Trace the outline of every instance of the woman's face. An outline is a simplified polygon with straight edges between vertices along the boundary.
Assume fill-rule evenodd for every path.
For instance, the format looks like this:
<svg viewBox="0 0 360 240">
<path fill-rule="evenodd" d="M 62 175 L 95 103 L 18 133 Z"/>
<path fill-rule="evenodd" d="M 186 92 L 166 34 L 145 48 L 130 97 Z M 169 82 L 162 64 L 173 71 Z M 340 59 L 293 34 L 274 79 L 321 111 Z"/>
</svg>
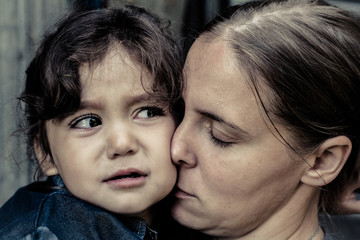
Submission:
<svg viewBox="0 0 360 240">
<path fill-rule="evenodd" d="M 265 122 L 256 100 L 253 94 L 235 63 L 235 60 L 225 41 L 218 41 L 211 43 L 206 43 L 196 40 L 189 53 L 184 70 L 187 81 L 187 85 L 184 95 L 186 109 L 183 121 L 177 129 L 173 138 L 172 147 L 172 154 L 173 160 L 179 167 L 179 171 L 175 203 L 172 212 L 175 219 L 186 226 L 214 236 L 226 236 L 231 237 L 242 236 L 265 224 L 274 228 L 278 227 L 273 221 L 285 211 L 289 212 L 296 208 L 298 193 L 301 186 L 300 179 L 307 166 L 304 161 L 292 158 L 287 147 L 278 140 Z M 282 135 L 286 136 L 286 132 L 281 126 L 277 126 Z"/>
</svg>

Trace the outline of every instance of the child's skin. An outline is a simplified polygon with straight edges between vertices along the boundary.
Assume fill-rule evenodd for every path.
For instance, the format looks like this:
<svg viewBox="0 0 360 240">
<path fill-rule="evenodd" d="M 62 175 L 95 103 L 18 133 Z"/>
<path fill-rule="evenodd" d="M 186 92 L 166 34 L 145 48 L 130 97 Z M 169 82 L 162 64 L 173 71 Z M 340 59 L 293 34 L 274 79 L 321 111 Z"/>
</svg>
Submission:
<svg viewBox="0 0 360 240">
<path fill-rule="evenodd" d="M 181 48 L 175 40 L 168 23 L 142 8 L 130 5 L 120 8 L 75 12 L 64 17 L 46 32 L 26 72 L 25 87 L 19 98 L 19 110 L 23 111 L 22 125 L 18 131 L 25 134 L 29 161 L 37 160 L 39 164 L 35 174 L 35 182 L 21 188 L 0 208 L 0 239 L 33 239 L 53 237 L 59 239 L 147 239 L 158 236 L 165 239 L 171 239 L 173 233 L 168 202 L 166 197 L 172 190 L 176 181 L 176 168 L 170 158 L 170 143 L 176 125 L 182 118 L 182 107 L 181 94 L 183 86 Z M 44 181 L 40 181 L 45 175 L 50 177 Z"/>
<path fill-rule="evenodd" d="M 63 119 L 53 119 L 46 122 L 46 130 L 52 156 L 47 155 L 41 165 L 42 169 L 47 176 L 60 174 L 67 188 L 73 195 L 90 203 L 115 213 L 139 217 L 151 223 L 151 207 L 166 196 L 174 186 L 176 179 L 176 169 L 170 158 L 170 141 L 175 128 L 175 122 L 168 110 L 169 106 L 156 100 L 154 96 L 150 95 L 153 79 L 144 68 L 131 59 L 119 44 L 111 47 L 104 59 L 98 64 L 81 66 L 79 71 L 82 88 L 80 109 L 73 114 Z M 43 154 L 37 150 L 38 159 L 43 159 Z M 131 177 L 117 178 L 131 175 Z"/>
</svg>

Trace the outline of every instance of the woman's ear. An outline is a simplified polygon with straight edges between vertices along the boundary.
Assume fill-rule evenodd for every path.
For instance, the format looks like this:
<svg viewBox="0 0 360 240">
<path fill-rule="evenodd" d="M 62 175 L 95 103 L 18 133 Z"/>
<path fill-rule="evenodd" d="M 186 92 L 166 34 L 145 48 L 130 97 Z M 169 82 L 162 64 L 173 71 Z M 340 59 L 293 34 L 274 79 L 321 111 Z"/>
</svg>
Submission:
<svg viewBox="0 0 360 240">
<path fill-rule="evenodd" d="M 349 138 L 345 136 L 338 136 L 333 138 L 328 139 L 320 145 L 317 149 L 310 157 L 306 159 L 311 166 L 313 166 L 307 169 L 301 179 L 301 183 L 302 182 L 308 185 L 315 186 L 323 186 L 331 182 L 336 178 L 346 162 L 351 152 L 352 146 L 351 142 Z"/>
<path fill-rule="evenodd" d="M 57 168 L 51 159 L 51 156 L 48 154 L 45 155 L 42 148 L 41 148 L 39 143 L 37 139 L 35 139 L 34 142 L 34 149 L 36 157 L 43 172 L 46 176 L 51 176 L 56 175 L 58 174 L 58 170 Z"/>
</svg>

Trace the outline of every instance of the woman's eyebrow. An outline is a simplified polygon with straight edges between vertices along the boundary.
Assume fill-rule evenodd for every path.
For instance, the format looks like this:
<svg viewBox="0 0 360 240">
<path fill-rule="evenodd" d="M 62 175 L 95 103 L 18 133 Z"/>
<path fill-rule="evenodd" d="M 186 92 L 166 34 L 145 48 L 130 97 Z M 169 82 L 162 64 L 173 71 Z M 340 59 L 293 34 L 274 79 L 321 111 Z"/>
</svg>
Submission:
<svg viewBox="0 0 360 240">
<path fill-rule="evenodd" d="M 222 123 L 231 128 L 239 132 L 243 135 L 250 135 L 250 134 L 236 125 L 230 122 L 223 119 L 223 118 L 216 114 L 201 110 L 197 109 L 196 112 L 202 116 L 213 120 L 217 122 Z"/>
</svg>

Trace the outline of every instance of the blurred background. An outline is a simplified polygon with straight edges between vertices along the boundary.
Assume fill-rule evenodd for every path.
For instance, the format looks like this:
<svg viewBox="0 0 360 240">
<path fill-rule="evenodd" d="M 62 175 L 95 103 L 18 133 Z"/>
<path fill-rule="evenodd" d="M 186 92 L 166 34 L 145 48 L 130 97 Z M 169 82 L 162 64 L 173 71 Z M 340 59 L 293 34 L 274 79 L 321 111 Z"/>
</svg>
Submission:
<svg viewBox="0 0 360 240">
<path fill-rule="evenodd" d="M 18 118 L 15 110 L 17 103 L 16 97 L 20 95 L 24 82 L 26 68 L 45 30 L 64 14 L 80 9 L 112 7 L 118 7 L 127 4 L 133 4 L 145 7 L 162 18 L 171 20 L 173 29 L 178 39 L 185 41 L 185 47 L 189 47 L 191 43 L 187 38 L 200 30 L 208 21 L 214 17 L 219 10 L 229 5 L 247 2 L 243 0 L 120 0 L 0 0 L 0 126 L 0 207 L 20 187 L 25 185 L 33 180 L 34 168 L 27 160 L 25 152 L 25 147 L 19 139 L 10 135 L 16 130 Z M 328 2 L 360 14 L 360 1 L 330 0 Z M 345 223 L 345 228 L 353 235 L 360 236 L 359 232 L 352 232 L 351 223 L 346 222 L 350 218 L 341 218 L 341 223 Z"/>
</svg>

